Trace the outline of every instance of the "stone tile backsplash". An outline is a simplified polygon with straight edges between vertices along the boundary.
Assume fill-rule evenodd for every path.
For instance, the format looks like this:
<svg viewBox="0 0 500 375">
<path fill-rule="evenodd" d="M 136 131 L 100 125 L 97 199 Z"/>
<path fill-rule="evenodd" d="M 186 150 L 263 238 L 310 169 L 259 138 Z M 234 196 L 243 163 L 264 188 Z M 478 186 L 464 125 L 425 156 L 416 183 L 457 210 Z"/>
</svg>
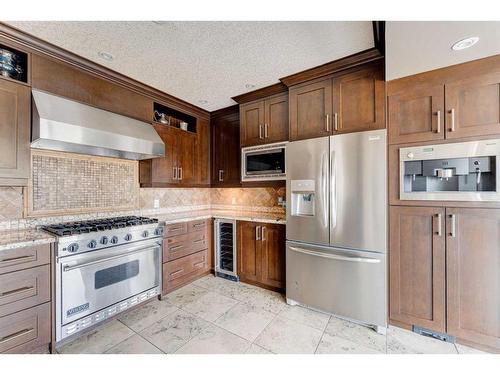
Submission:
<svg viewBox="0 0 500 375">
<path fill-rule="evenodd" d="M 118 159 L 96 157 L 39 150 L 32 150 L 32 176 L 28 188 L 12 187 L 0 187 L 0 230 L 32 228 L 44 224 L 126 215 L 148 215 L 210 209 L 265 212 L 276 214 L 285 214 L 284 208 L 278 205 L 278 197 L 285 198 L 285 188 L 140 188 L 138 182 L 138 162 Z"/>
</svg>

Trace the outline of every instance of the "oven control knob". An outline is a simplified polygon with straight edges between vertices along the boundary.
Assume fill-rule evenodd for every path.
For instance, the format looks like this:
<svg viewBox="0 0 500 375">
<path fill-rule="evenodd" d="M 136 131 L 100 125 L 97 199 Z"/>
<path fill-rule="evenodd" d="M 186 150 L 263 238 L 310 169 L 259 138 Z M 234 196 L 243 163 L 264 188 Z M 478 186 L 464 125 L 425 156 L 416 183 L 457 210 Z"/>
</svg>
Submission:
<svg viewBox="0 0 500 375">
<path fill-rule="evenodd" d="M 102 238 L 101 236 L 100 242 L 102 245 L 106 245 L 108 242 L 108 238 L 107 236 L 103 236 Z"/>
<path fill-rule="evenodd" d="M 88 243 L 88 247 L 92 249 L 96 248 L 97 244 L 98 243 L 94 240 L 92 240 Z"/>
<path fill-rule="evenodd" d="M 156 228 L 154 233 L 156 234 L 154 235 L 158 235 L 158 236 L 163 234 L 163 228 L 161 227 L 157 228 Z"/>
<path fill-rule="evenodd" d="M 74 243 L 70 244 L 67 248 L 67 251 L 72 252 L 70 253 L 74 253 L 78 251 L 79 247 L 80 246 L 76 243 Z"/>
<path fill-rule="evenodd" d="M 143 237 L 145 238 L 149 236 L 149 232 L 148 231 L 144 231 L 142 234 L 142 238 Z"/>
<path fill-rule="evenodd" d="M 130 234 L 126 234 L 124 238 L 126 242 L 127 241 L 130 241 L 132 239 L 132 235 Z"/>
<path fill-rule="evenodd" d="M 113 236 L 110 241 L 113 245 L 114 244 L 118 243 L 118 238 L 117 236 Z"/>
</svg>

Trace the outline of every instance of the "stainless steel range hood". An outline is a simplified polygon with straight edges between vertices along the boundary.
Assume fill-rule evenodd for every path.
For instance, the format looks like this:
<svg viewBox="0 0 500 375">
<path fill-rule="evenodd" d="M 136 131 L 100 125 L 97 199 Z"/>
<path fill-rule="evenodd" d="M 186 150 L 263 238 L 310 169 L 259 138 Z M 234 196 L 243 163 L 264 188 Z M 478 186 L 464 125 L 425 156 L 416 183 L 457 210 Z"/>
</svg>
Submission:
<svg viewBox="0 0 500 375">
<path fill-rule="evenodd" d="M 165 156 L 165 145 L 151 124 L 140 121 L 36 90 L 32 90 L 32 148 L 47 149 L 77 153 L 137 160 L 147 159 Z"/>
</svg>

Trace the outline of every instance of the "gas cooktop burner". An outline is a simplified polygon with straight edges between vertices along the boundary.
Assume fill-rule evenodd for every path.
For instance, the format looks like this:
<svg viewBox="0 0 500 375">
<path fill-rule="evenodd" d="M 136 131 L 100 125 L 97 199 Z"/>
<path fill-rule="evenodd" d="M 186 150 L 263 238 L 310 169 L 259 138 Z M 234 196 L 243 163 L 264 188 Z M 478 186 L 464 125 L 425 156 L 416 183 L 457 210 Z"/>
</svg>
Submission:
<svg viewBox="0 0 500 375">
<path fill-rule="evenodd" d="M 158 219 L 134 216 L 127 216 L 123 217 L 119 217 L 84 221 L 72 222 L 43 226 L 40 228 L 55 235 L 60 237 L 64 236 L 108 230 L 150 224 L 158 223 Z"/>
</svg>

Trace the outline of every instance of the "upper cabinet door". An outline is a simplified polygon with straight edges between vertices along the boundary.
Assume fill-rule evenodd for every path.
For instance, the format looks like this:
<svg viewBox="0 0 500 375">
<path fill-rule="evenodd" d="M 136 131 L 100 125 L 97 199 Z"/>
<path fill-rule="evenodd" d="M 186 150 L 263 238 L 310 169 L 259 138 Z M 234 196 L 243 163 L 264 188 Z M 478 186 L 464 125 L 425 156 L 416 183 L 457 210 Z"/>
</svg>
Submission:
<svg viewBox="0 0 500 375">
<path fill-rule="evenodd" d="M 446 102 L 446 138 L 459 138 L 486 135 L 500 134 L 500 73 L 493 74 L 483 75 L 459 81 L 454 83 L 446 84 L 445 88 Z"/>
<path fill-rule="evenodd" d="M 297 140 L 324 136 L 331 135 L 333 126 L 332 109 L 332 81 L 330 78 L 322 81 L 296 87 L 292 87 L 289 92 L 290 110 L 290 140 Z"/>
<path fill-rule="evenodd" d="M 448 333 L 464 340 L 483 344 L 500 350 L 500 209 L 493 209 L 447 208 L 447 250 L 446 254 L 447 266 L 447 321 Z"/>
<path fill-rule="evenodd" d="M 178 131 L 177 161 L 178 173 L 177 178 L 180 184 L 190 185 L 198 183 L 198 171 L 197 167 L 198 163 L 197 156 L 198 156 L 197 149 L 197 136 L 184 131 L 175 129 Z"/>
<path fill-rule="evenodd" d="M 388 97 L 388 123 L 389 143 L 393 144 L 413 142 L 419 142 L 444 139 L 445 130 L 444 117 L 444 85 L 428 85 L 430 86 L 410 87 L 405 92 Z"/>
<path fill-rule="evenodd" d="M 367 130 L 371 130 L 385 127 L 385 85 L 382 68 L 370 68 L 341 76 L 333 79 L 333 128 L 334 134 L 339 133 L 346 133 Z"/>
<path fill-rule="evenodd" d="M 155 184 L 174 184 L 178 183 L 177 174 L 177 147 L 178 131 L 170 126 L 154 124 L 155 129 L 165 145 L 165 156 L 160 158 L 155 158 L 151 159 L 151 179 L 150 183 Z M 148 165 L 149 161 L 140 161 L 146 166 Z"/>
<path fill-rule="evenodd" d="M 289 116 L 288 93 L 282 95 L 276 96 L 265 100 L 265 114 L 264 133 L 265 143 L 270 143 L 288 140 L 289 120 Z"/>
<path fill-rule="evenodd" d="M 29 87 L 5 80 L 0 79 L 0 185 L 20 186 L 27 185 L 27 181 L 29 177 L 30 163 L 30 104 L 31 100 Z"/>
<path fill-rule="evenodd" d="M 390 212 L 390 319 L 410 325 L 415 325 L 441 332 L 445 332 L 445 208 L 391 206 Z"/>
<path fill-rule="evenodd" d="M 264 141 L 264 101 L 259 101 L 243 104 L 240 106 L 241 140 L 241 146 L 248 146 L 262 144 Z"/>
</svg>

